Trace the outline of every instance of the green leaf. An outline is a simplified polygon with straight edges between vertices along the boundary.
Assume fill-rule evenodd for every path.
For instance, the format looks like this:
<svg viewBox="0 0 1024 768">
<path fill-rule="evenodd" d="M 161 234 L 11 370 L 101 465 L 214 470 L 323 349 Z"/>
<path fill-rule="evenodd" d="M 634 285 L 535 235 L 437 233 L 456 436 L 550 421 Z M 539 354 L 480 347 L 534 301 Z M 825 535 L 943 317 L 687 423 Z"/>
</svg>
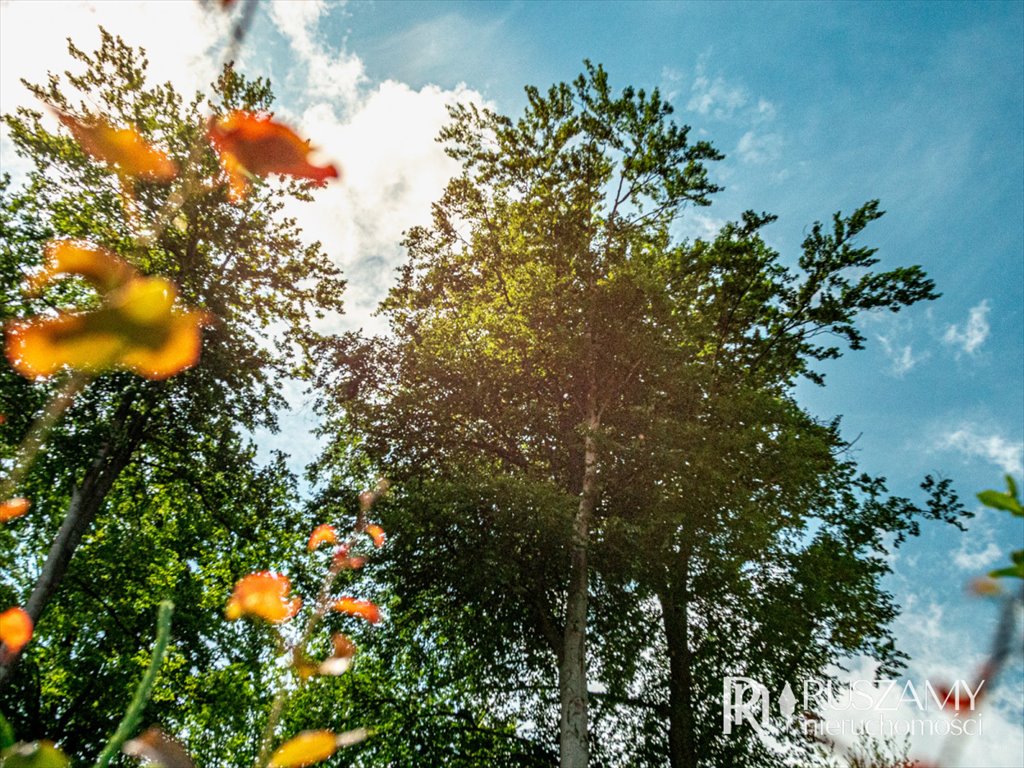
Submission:
<svg viewBox="0 0 1024 768">
<path fill-rule="evenodd" d="M 70 764 L 69 758 L 49 741 L 37 741 L 39 742 L 21 743 L 4 750 L 2 764 L 4 768 L 67 768 Z"/>
<path fill-rule="evenodd" d="M 1001 569 L 990 572 L 989 575 L 992 578 L 1015 577 L 1020 578 L 1024 578 L 1024 569 L 1015 567 L 1009 567 Z"/>
<path fill-rule="evenodd" d="M 1017 499 L 1010 495 L 993 490 L 987 490 L 977 494 L 977 498 L 987 507 L 1009 511 L 1014 514 L 1020 516 L 1024 516 L 1024 511 Z"/>
<path fill-rule="evenodd" d="M 0 713 L 0 752 L 12 746 L 15 742 L 15 738 L 13 728 L 3 715 Z"/>
<path fill-rule="evenodd" d="M 1018 492 L 1017 487 L 1012 475 L 1008 474 L 1005 477 L 1009 493 L 1009 495 L 1016 499 L 1018 498 Z"/>
</svg>

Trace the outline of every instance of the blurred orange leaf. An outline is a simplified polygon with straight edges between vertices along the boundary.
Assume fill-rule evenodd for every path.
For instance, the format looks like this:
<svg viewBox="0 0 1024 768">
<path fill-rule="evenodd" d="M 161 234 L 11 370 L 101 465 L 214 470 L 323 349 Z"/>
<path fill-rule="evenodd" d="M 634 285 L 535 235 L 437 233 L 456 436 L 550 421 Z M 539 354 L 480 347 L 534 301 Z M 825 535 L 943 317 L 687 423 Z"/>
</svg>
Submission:
<svg viewBox="0 0 1024 768">
<path fill-rule="evenodd" d="M 24 498 L 13 498 L 0 503 L 0 523 L 4 523 L 24 515 L 30 508 L 31 502 Z"/>
<path fill-rule="evenodd" d="M 288 741 L 273 753 L 270 762 L 271 768 L 299 768 L 323 761 L 332 755 L 338 747 L 337 738 L 333 732 L 324 730 L 306 731 Z"/>
<path fill-rule="evenodd" d="M 332 607 L 335 611 L 357 617 L 362 618 L 371 623 L 377 623 L 380 619 L 379 608 L 373 603 L 366 600 L 359 600 L 348 596 L 337 599 L 334 603 Z"/>
<path fill-rule="evenodd" d="M 112 125 L 102 118 L 93 118 L 86 121 L 81 121 L 70 115 L 57 111 L 57 116 L 87 153 L 99 160 L 115 166 L 122 175 L 159 180 L 169 180 L 177 174 L 177 166 L 165 153 L 148 145 L 134 127 L 119 128 Z"/>
<path fill-rule="evenodd" d="M 99 246 L 79 241 L 55 241 L 47 246 L 47 263 L 43 271 L 28 281 L 29 290 L 38 291 L 59 275 L 80 275 L 101 291 L 103 300 L 97 309 L 87 312 L 65 312 L 56 316 L 42 316 L 9 323 L 6 335 L 6 354 L 13 367 L 28 378 L 42 378 L 52 375 L 65 366 L 78 370 L 97 372 L 113 367 L 126 369 L 150 379 L 164 379 L 194 365 L 200 356 L 201 327 L 209 322 L 209 315 L 203 312 L 174 309 L 177 291 L 173 283 L 163 278 L 143 276 L 129 264 Z"/>
<path fill-rule="evenodd" d="M 269 174 L 281 174 L 325 183 L 327 179 L 340 176 L 335 165 L 315 166 L 308 161 L 311 147 L 288 127 L 273 120 L 270 115 L 259 114 L 238 110 L 218 118 L 211 118 L 208 125 L 208 138 L 216 150 L 222 167 L 229 179 L 230 196 L 233 201 L 241 200 L 245 195 L 249 176 L 265 176 Z"/>
<path fill-rule="evenodd" d="M 322 543 L 330 543 L 332 544 L 337 542 L 337 535 L 335 529 L 330 524 L 322 524 L 313 529 L 308 542 L 308 550 L 311 552 L 318 548 Z"/>
<path fill-rule="evenodd" d="M 12 607 L 0 614 L 0 642 L 4 643 L 12 653 L 18 653 L 31 639 L 33 632 L 33 621 L 21 607 Z"/>
<path fill-rule="evenodd" d="M 365 531 L 372 539 L 375 547 L 379 548 L 382 547 L 385 542 L 385 534 L 381 526 L 374 524 L 366 526 Z"/>
<path fill-rule="evenodd" d="M 267 571 L 247 575 L 237 583 L 226 607 L 226 617 L 230 620 L 235 620 L 244 615 L 257 616 L 271 622 L 283 622 L 294 616 L 301 607 L 301 599 L 288 600 L 291 584 L 287 577 Z"/>
</svg>

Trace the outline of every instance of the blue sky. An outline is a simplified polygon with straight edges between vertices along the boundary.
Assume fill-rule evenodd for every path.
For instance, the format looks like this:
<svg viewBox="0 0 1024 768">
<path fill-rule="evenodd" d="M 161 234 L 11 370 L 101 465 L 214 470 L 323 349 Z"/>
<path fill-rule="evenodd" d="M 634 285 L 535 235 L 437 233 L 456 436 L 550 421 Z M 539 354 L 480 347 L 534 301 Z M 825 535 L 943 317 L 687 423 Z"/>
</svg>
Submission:
<svg viewBox="0 0 1024 768">
<path fill-rule="evenodd" d="M 910 496 L 928 471 L 949 476 L 972 509 L 976 490 L 999 486 L 1006 470 L 1021 478 L 1024 428 L 1024 3 L 779 3 L 559 2 L 473 3 L 375 2 L 341 4 L 283 2 L 262 6 L 241 64 L 247 72 L 271 76 L 284 114 L 343 166 L 346 181 L 295 215 L 345 268 L 351 284 L 347 327 L 363 325 L 401 259 L 400 232 L 423 219 L 453 169 L 432 140 L 444 119 L 444 104 L 468 98 L 513 115 L 524 106 L 523 87 L 573 79 L 587 58 L 605 65 L 614 86 L 658 87 L 677 109 L 676 118 L 728 155 L 711 173 L 726 189 L 710 208 L 692 212 L 680 225 L 680 236 L 704 236 L 748 207 L 779 215 L 765 235 L 788 260 L 795 260 L 803 233 L 812 222 L 878 197 L 888 214 L 868 229 L 862 241 L 878 247 L 882 267 L 921 263 L 944 297 L 901 313 L 864 318 L 869 347 L 826 366 L 828 387 L 799 386 L 800 400 L 823 419 L 840 413 L 864 470 L 888 476 L 893 491 Z M 966 676 L 985 649 L 996 606 L 964 597 L 964 582 L 1002 562 L 1024 539 L 1021 520 L 983 513 L 965 535 L 934 527 L 899 552 L 890 585 L 907 610 L 896 627 L 919 675 Z M 51 4 L 4 3 L 0 99 L 5 112 L 25 99 L 16 77 L 38 78 L 46 68 L 65 67 L 61 40 L 70 34 L 85 47 L 99 22 L 148 47 L 157 73 L 187 87 L 207 81 L 225 24 L 189 3 L 93 3 L 67 3 L 58 15 Z M 1017 703 L 1009 709 L 979 765 L 1014 765 L 1024 740 L 1019 720 L 1024 702 L 1024 677 L 1018 667 L 1005 693 Z M 285 421 L 285 435 L 264 442 L 291 448 L 296 467 L 315 454 L 309 409 L 296 394 L 297 412 Z M 1 134 L 0 156 L 6 169 L 19 168 Z M 31 24 L 45 23 L 45 32 L 23 35 Z"/>
</svg>

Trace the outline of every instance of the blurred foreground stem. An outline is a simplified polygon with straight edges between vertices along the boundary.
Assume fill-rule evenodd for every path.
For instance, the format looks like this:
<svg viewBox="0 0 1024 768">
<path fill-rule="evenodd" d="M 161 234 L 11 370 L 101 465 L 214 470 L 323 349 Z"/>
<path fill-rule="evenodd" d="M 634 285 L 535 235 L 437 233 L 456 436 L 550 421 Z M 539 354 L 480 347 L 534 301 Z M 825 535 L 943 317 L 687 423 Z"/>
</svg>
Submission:
<svg viewBox="0 0 1024 768">
<path fill-rule="evenodd" d="M 106 768 L 113 756 L 117 754 L 123 745 L 137 728 L 146 704 L 150 697 L 154 683 L 164 658 L 169 638 L 173 603 L 165 600 L 159 606 L 157 625 L 157 634 L 153 649 L 149 667 L 136 689 L 135 694 L 120 724 L 92 768 Z"/>
</svg>

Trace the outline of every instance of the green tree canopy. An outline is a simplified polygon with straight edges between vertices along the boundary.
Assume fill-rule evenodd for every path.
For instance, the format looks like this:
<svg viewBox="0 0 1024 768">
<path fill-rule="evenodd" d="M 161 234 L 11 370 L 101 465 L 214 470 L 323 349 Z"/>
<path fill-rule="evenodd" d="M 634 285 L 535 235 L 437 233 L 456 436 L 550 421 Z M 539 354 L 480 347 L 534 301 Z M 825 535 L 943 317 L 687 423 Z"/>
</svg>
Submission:
<svg viewBox="0 0 1024 768">
<path fill-rule="evenodd" d="M 5 117 L 16 151 L 33 165 L 17 188 L 5 177 L 0 194 L 2 322 L 95 300 L 82 284 L 66 280 L 39 298 L 22 293 L 23 279 L 41 265 L 44 243 L 54 238 L 83 238 L 107 248 L 143 271 L 172 277 L 185 304 L 212 312 L 217 321 L 205 333 L 200 366 L 163 382 L 145 381 L 123 372 L 101 375 L 78 396 L 17 491 L 33 501 L 32 512 L 0 531 L 0 592 L 6 604 L 26 605 L 37 621 L 34 641 L 0 691 L 0 706 L 22 738 L 55 737 L 70 754 L 91 759 L 111 732 L 145 663 L 155 605 L 165 597 L 178 604 L 171 655 L 154 698 L 152 714 L 183 733 L 204 763 L 250 762 L 257 746 L 249 735 L 264 715 L 266 648 L 258 636 L 223 621 L 223 604 L 241 574 L 287 563 L 315 518 L 297 506 L 296 484 L 279 457 L 261 468 L 247 434 L 258 426 L 275 428 L 283 377 L 306 375 L 309 347 L 324 340 L 310 328 L 314 318 L 340 311 L 344 282 L 319 243 L 304 244 L 294 221 L 280 215 L 287 197 L 309 197 L 303 183 L 256 184 L 243 202 L 229 203 L 216 158 L 205 139 L 207 111 L 268 110 L 273 98 L 267 81 L 245 79 L 229 66 L 207 93 L 184 98 L 169 85 L 147 83 L 145 55 L 105 32 L 94 54 L 68 46 L 81 74 L 53 75 L 44 85 L 27 85 L 42 103 L 84 121 L 101 117 L 115 125 L 130 125 L 176 160 L 183 173 L 171 184 L 139 180 L 129 187 L 64 132 L 50 130 L 42 110 L 23 109 Z M 8 459 L 61 379 L 31 383 L 0 364 L 1 455 Z"/>
<path fill-rule="evenodd" d="M 558 671 L 560 764 L 580 767 L 590 759 L 679 765 L 764 765 L 780 759 L 750 739 L 722 743 L 715 687 L 730 668 L 759 670 L 768 683 L 824 667 L 843 653 L 867 651 L 895 664 L 886 625 L 895 609 L 877 581 L 886 570 L 881 547 L 916 531 L 920 517 L 958 518 L 947 485 L 927 481 L 933 497 L 926 507 L 887 497 L 882 480 L 858 477 L 835 425 L 816 421 L 793 401 L 792 386 L 800 375 L 822 382 L 813 364 L 864 342 L 854 322 L 860 311 L 900 308 L 938 295 L 920 267 L 872 271 L 878 258 L 855 240 L 880 212 L 875 202 L 811 227 L 794 270 L 758 234 L 773 217 L 749 213 L 710 242 L 678 240 L 673 224 L 688 204 L 706 205 L 715 189 L 704 164 L 721 157 L 707 142 L 690 143 L 657 92 L 611 91 L 603 68 L 589 66 L 575 82 L 527 92 L 528 105 L 519 119 L 459 106 L 440 137 L 463 168 L 434 207 L 432 226 L 411 229 L 400 282 L 381 306 L 392 335 L 371 340 L 349 335 L 324 357 L 325 376 L 334 378 L 327 432 L 348 435 L 325 454 L 323 469 L 358 452 L 398 483 L 384 521 L 397 536 L 388 566 L 401 608 L 421 617 L 427 605 L 475 639 L 481 692 L 507 689 L 509 701 L 536 702 L 541 739 L 550 735 L 553 669 Z M 587 651 L 587 622 L 601 628 Z M 600 716 L 587 725 L 590 699 Z M 587 678 L 605 687 L 587 694 Z"/>
</svg>

